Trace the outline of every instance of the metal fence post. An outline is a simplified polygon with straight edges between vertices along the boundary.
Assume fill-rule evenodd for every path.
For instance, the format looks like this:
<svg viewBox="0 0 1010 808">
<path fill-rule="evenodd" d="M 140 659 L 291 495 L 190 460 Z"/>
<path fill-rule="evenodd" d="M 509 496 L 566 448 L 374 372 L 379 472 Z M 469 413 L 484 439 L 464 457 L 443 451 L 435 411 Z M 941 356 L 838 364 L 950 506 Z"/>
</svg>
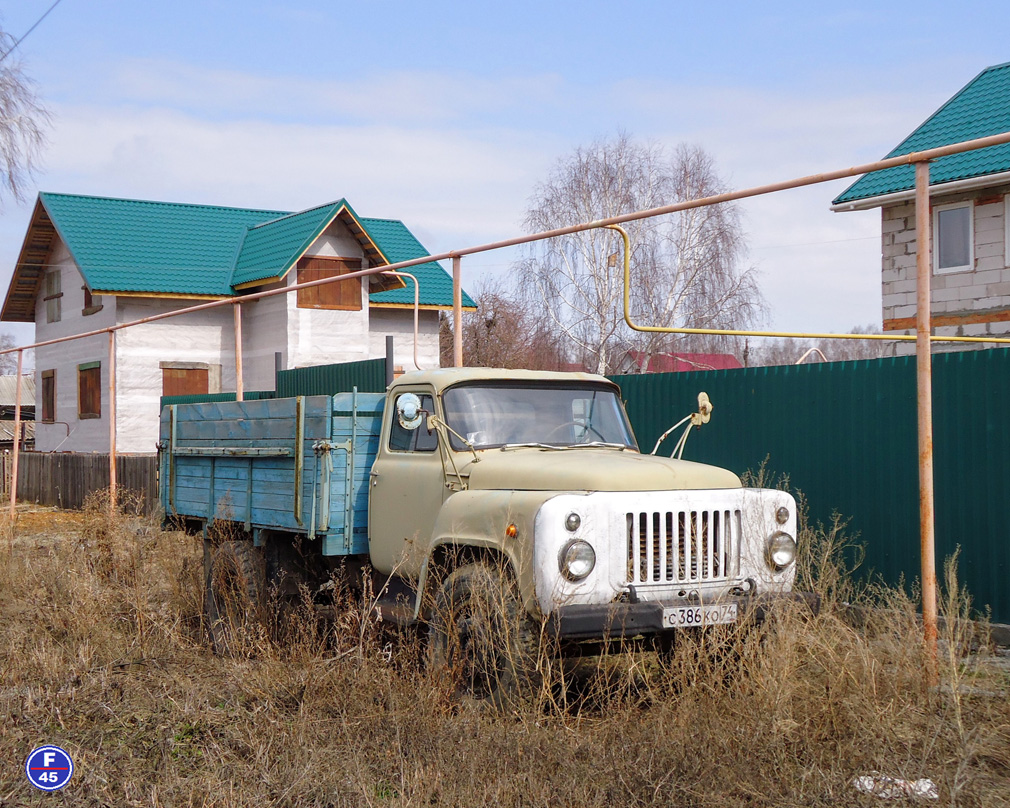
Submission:
<svg viewBox="0 0 1010 808">
<path fill-rule="evenodd" d="M 115 514 L 117 503 L 116 437 L 116 361 L 115 352 L 116 342 L 114 330 L 109 330 L 108 335 L 108 381 L 109 403 L 108 411 L 109 423 L 109 505 L 110 515 Z"/>
<path fill-rule="evenodd" d="M 242 325 L 241 304 L 237 303 L 233 305 L 234 325 L 235 353 L 236 383 L 236 401 L 244 401 L 243 369 L 242 334 Z"/>
<path fill-rule="evenodd" d="M 935 556 L 932 402 L 931 312 L 930 278 L 931 272 L 930 234 L 931 215 L 929 197 L 929 162 L 920 162 L 915 165 L 916 192 L 915 200 L 917 267 L 916 346 L 920 521 L 921 567 L 924 644 L 928 662 L 930 682 L 935 683 L 937 675 L 937 593 Z"/>
<path fill-rule="evenodd" d="M 10 488 L 10 516 L 12 523 L 16 516 L 16 501 L 20 445 L 22 382 L 23 356 L 23 350 L 18 350 L 17 357 L 17 371 L 16 386 L 14 439 L 13 443 Z M 10 534 L 11 550 L 13 541 L 13 533 Z"/>
<path fill-rule="evenodd" d="M 461 301 L 461 257 L 457 255 L 452 257 L 453 275 L 453 325 L 454 367 L 463 367 L 462 308 Z"/>
</svg>

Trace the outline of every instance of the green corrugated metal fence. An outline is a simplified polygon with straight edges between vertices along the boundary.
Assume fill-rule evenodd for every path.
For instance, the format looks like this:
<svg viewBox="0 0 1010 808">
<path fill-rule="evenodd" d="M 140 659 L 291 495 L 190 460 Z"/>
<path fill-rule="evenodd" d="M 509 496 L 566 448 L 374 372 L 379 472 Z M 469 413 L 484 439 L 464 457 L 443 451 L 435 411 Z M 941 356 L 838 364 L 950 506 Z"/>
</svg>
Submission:
<svg viewBox="0 0 1010 808">
<path fill-rule="evenodd" d="M 330 395 L 351 390 L 355 385 L 359 392 L 382 393 L 386 390 L 385 369 L 385 359 L 378 359 L 308 367 L 279 371 L 276 380 L 277 398 L 301 395 Z"/>
<path fill-rule="evenodd" d="M 728 467 L 738 473 L 759 468 L 766 458 L 768 471 L 789 476 L 791 488 L 807 495 L 812 520 L 827 521 L 834 510 L 851 519 L 850 528 L 868 548 L 865 565 L 891 582 L 919 576 L 919 537 L 915 357 L 892 359 L 717 371 L 611 377 L 620 384 L 642 451 L 648 452 L 665 429 L 696 408 L 697 392 L 706 390 L 715 406 L 711 422 L 691 435 L 684 458 Z M 934 430 L 937 558 L 941 561 L 961 545 L 960 575 L 978 607 L 990 606 L 995 621 L 1010 622 L 1010 383 L 1010 349 L 941 353 L 934 357 Z M 669 454 L 677 437 L 665 441 L 660 453 Z"/>
<path fill-rule="evenodd" d="M 236 400 L 236 392 L 224 392 L 212 394 L 195 394 L 168 396 L 162 396 L 160 402 L 161 408 L 168 405 L 179 404 L 217 402 L 228 402 Z M 243 395 L 245 400 L 271 399 L 277 397 L 273 391 L 245 391 Z"/>
</svg>

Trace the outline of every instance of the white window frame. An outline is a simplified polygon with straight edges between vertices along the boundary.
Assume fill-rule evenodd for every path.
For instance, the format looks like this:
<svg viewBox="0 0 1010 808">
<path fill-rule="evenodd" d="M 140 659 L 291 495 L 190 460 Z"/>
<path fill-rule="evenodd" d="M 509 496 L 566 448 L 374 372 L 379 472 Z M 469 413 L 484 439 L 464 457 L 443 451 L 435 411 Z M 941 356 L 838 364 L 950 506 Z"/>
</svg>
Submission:
<svg viewBox="0 0 1010 808">
<path fill-rule="evenodd" d="M 933 274 L 949 274 L 970 271 L 974 269 L 974 200 L 934 206 L 932 215 L 933 269 Z M 939 215 L 941 211 L 950 210 L 960 208 L 965 208 L 969 210 L 968 221 L 968 246 L 969 252 L 967 264 L 950 267 L 940 268 L 939 263 L 940 250 L 939 245 Z"/>
<path fill-rule="evenodd" d="M 1004 258 L 1004 267 L 1010 267 L 1010 194 L 1004 195 L 1004 249 L 1005 253 Z"/>
</svg>

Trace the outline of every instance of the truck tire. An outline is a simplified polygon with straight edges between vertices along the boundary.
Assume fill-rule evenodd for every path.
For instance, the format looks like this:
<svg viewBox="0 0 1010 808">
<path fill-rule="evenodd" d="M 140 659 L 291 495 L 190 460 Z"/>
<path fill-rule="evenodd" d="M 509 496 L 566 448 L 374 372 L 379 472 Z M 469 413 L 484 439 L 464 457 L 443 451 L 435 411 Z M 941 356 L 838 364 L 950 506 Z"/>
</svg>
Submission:
<svg viewBox="0 0 1010 808">
<path fill-rule="evenodd" d="M 205 609 L 209 639 L 214 652 L 221 655 L 232 655 L 249 648 L 255 632 L 263 623 L 263 613 L 265 598 L 265 568 L 261 553 L 248 541 L 225 541 L 212 550 L 205 578 Z"/>
<path fill-rule="evenodd" d="M 428 663 L 432 670 L 444 673 L 450 678 L 452 699 L 505 709 L 513 706 L 535 694 L 537 682 L 537 630 L 521 603 L 515 587 L 501 572 L 486 564 L 476 563 L 458 568 L 444 580 L 436 595 L 429 624 Z"/>
</svg>

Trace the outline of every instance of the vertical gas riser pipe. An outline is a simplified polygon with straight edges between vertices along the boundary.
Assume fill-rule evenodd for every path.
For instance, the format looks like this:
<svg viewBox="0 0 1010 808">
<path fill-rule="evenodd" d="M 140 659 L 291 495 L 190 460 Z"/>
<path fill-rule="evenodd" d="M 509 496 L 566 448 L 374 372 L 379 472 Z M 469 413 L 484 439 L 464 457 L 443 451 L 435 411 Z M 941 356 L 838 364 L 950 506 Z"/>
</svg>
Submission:
<svg viewBox="0 0 1010 808">
<path fill-rule="evenodd" d="M 461 300 L 461 257 L 457 255 L 452 257 L 453 275 L 453 327 L 454 367 L 463 367 L 462 309 Z"/>
<path fill-rule="evenodd" d="M 242 325 L 241 304 L 237 303 L 233 305 L 234 327 L 235 351 L 236 387 L 236 401 L 244 401 L 243 365 L 242 338 Z"/>
<path fill-rule="evenodd" d="M 109 426 L 109 458 L 110 468 L 109 503 L 110 515 L 114 515 L 117 507 L 117 480 L 116 457 L 116 348 L 115 330 L 109 330 L 108 335 L 108 384 L 109 404 L 108 408 Z"/>
<path fill-rule="evenodd" d="M 931 349 L 931 296 L 930 292 L 931 270 L 930 234 L 931 218 L 929 191 L 929 163 L 916 163 L 915 219 L 916 223 L 917 279 L 916 349 L 918 440 L 920 504 L 920 528 L 924 642 L 929 668 L 930 682 L 935 683 L 937 675 L 937 606 L 935 552 Z"/>
<path fill-rule="evenodd" d="M 20 444 L 22 387 L 23 357 L 23 350 L 19 350 L 17 354 L 17 369 L 16 386 L 14 440 L 13 444 L 10 489 L 10 518 L 12 522 L 16 517 L 16 499 Z M 13 531 L 10 534 L 11 550 L 13 541 Z"/>
</svg>

